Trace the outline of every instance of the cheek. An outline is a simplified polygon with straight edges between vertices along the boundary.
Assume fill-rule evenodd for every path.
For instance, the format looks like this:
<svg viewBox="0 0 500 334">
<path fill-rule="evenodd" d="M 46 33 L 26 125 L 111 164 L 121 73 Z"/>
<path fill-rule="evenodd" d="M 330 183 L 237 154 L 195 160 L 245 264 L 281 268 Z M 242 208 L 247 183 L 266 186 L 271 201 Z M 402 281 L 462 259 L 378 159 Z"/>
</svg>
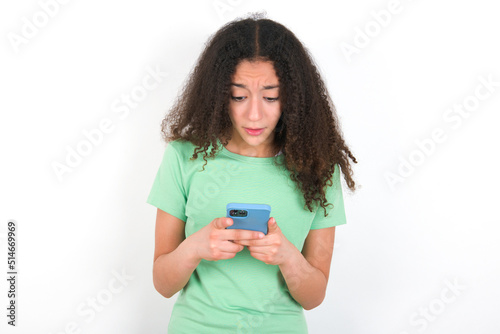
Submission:
<svg viewBox="0 0 500 334">
<path fill-rule="evenodd" d="M 240 116 L 240 112 L 238 108 L 238 107 L 235 106 L 230 104 L 229 107 L 229 116 L 233 124 L 234 124 L 237 122 L 239 122 Z"/>
<path fill-rule="evenodd" d="M 276 123 L 278 122 L 281 115 L 281 108 L 279 103 L 276 103 L 276 106 L 274 106 L 273 111 L 273 118 Z"/>
</svg>

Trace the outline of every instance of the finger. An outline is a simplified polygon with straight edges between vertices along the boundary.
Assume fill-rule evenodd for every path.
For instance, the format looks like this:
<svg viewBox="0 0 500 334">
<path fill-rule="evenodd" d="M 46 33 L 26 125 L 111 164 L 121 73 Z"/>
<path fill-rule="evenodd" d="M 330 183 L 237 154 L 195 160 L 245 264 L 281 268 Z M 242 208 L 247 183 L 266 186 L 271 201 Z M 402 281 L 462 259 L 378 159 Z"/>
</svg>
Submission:
<svg viewBox="0 0 500 334">
<path fill-rule="evenodd" d="M 239 252 L 244 249 L 244 245 L 239 245 L 235 243 L 231 242 L 223 242 L 219 248 L 219 249 L 221 252 L 225 252 L 232 253 Z"/>
<path fill-rule="evenodd" d="M 273 218 L 275 217 L 271 217 L 268 221 L 268 234 L 276 231 L 278 227 L 277 226 L 276 220 Z"/>
<path fill-rule="evenodd" d="M 264 234 L 261 232 L 248 230 L 240 229 L 228 229 L 223 232 L 225 233 L 224 238 L 228 240 L 236 240 L 255 239 L 260 239 L 264 238 Z"/>
<path fill-rule="evenodd" d="M 220 256 L 217 258 L 222 259 L 230 259 L 235 257 L 237 253 L 238 252 L 220 252 Z"/>
<path fill-rule="evenodd" d="M 237 240 L 233 242 L 236 244 L 238 244 L 248 246 L 263 246 L 267 245 L 267 241 L 265 240 L 247 239 L 240 239 L 242 240 Z"/>
<path fill-rule="evenodd" d="M 227 227 L 232 225 L 233 224 L 233 220 L 230 218 L 220 217 L 222 218 L 217 218 L 212 221 L 213 225 L 216 229 L 224 229 Z"/>
<path fill-rule="evenodd" d="M 271 248 L 268 246 L 247 246 L 248 250 L 253 254 L 270 254 L 271 252 Z"/>
</svg>

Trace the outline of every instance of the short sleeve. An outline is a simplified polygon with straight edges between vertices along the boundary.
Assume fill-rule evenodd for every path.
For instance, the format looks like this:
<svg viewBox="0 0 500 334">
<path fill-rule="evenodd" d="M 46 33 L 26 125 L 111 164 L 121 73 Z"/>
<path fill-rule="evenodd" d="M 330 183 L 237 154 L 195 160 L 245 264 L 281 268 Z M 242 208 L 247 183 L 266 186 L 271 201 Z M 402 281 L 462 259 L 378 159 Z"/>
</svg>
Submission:
<svg viewBox="0 0 500 334">
<path fill-rule="evenodd" d="M 165 149 L 162 161 L 157 173 L 151 190 L 146 202 L 184 221 L 186 221 L 185 209 L 187 197 L 183 184 L 182 162 L 174 146 L 171 141 Z"/>
<path fill-rule="evenodd" d="M 312 222 L 310 229 L 318 229 L 336 226 L 346 224 L 346 219 L 341 182 L 341 175 L 339 165 L 336 163 L 332 181 L 332 186 L 329 186 L 326 191 L 326 196 L 327 202 L 333 204 L 333 208 L 331 205 L 327 205 L 326 210 L 328 214 L 326 218 L 324 215 L 325 209 L 319 206 Z"/>
</svg>

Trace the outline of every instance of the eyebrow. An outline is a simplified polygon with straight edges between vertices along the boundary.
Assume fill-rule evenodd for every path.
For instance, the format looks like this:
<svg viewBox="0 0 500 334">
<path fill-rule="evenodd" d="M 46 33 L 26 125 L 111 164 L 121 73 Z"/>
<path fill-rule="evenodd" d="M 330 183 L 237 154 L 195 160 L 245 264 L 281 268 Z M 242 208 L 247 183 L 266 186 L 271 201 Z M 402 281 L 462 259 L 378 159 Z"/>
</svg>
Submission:
<svg viewBox="0 0 500 334">
<path fill-rule="evenodd" d="M 279 85 L 266 85 L 268 86 L 263 86 L 262 90 L 267 90 L 277 88 L 279 88 Z M 246 85 L 237 83 L 231 83 L 232 86 L 234 86 L 242 88 L 248 89 Z"/>
</svg>

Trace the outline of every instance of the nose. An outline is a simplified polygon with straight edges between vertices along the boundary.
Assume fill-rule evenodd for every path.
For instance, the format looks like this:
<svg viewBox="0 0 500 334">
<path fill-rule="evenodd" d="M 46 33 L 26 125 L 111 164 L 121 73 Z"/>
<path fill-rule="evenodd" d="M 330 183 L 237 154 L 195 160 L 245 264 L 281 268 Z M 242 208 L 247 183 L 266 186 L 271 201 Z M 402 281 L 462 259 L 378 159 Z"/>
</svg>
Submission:
<svg viewBox="0 0 500 334">
<path fill-rule="evenodd" d="M 249 104 L 248 117 L 249 121 L 257 121 L 261 119 L 263 114 L 262 109 L 262 103 L 258 97 L 252 97 Z"/>
</svg>

